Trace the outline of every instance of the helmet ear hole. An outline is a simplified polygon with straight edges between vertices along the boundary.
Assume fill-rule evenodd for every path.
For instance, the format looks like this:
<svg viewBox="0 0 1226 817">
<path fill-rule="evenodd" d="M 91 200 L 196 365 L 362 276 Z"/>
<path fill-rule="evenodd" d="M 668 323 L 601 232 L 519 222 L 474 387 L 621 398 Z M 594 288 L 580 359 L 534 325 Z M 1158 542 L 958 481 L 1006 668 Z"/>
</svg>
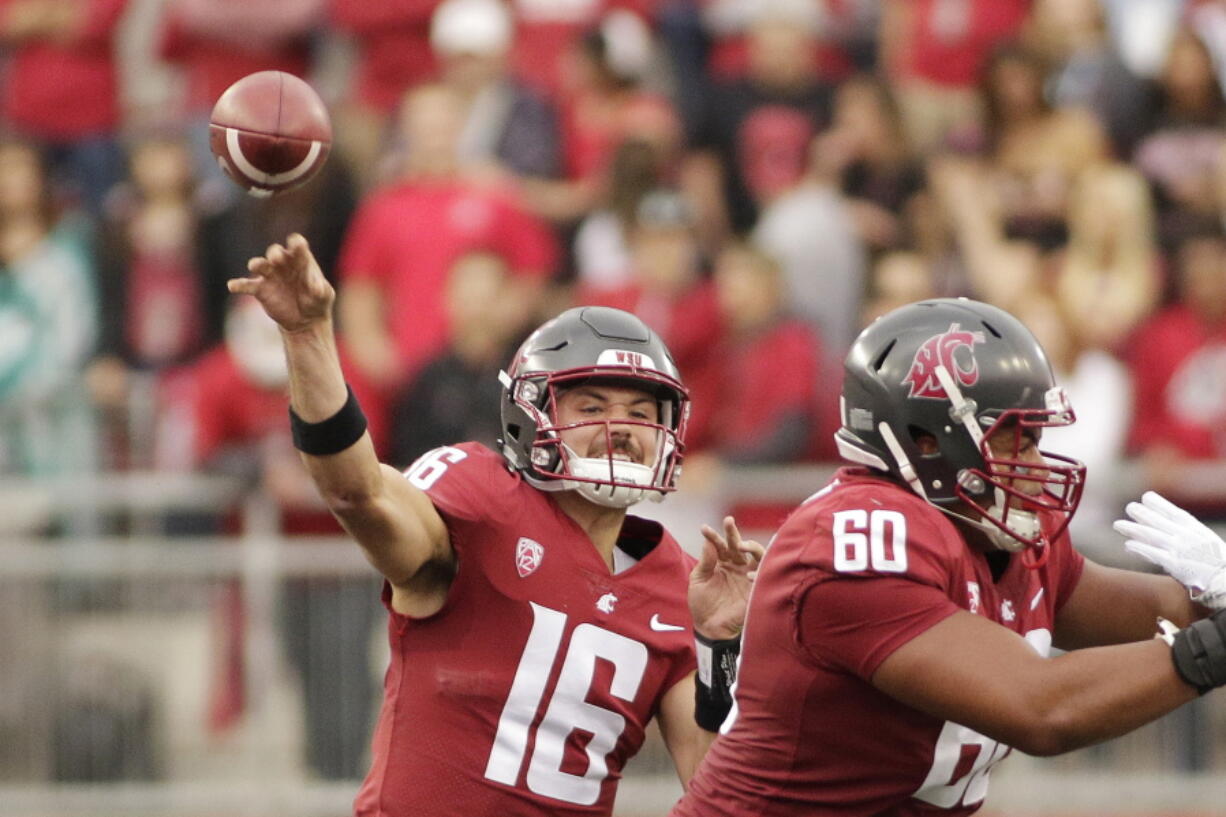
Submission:
<svg viewBox="0 0 1226 817">
<path fill-rule="evenodd" d="M 911 440 L 919 449 L 923 456 L 930 456 L 939 455 L 940 451 L 940 445 L 937 437 L 928 431 L 921 427 L 916 425 L 908 425 L 908 432 Z"/>
</svg>

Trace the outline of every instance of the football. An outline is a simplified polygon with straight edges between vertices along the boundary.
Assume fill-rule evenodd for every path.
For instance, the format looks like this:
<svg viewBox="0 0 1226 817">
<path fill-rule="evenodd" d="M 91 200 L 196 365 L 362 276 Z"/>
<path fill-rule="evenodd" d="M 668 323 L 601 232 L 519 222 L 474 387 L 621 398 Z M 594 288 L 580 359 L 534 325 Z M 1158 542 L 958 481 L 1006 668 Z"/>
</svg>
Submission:
<svg viewBox="0 0 1226 817">
<path fill-rule="evenodd" d="M 209 140 L 211 149 L 225 173 L 254 197 L 266 197 L 289 190 L 308 181 L 321 169 L 331 148 L 332 134 L 328 111 L 320 97 L 306 81 L 287 73 L 278 71 L 260 71 L 237 80 L 217 100 L 210 117 Z"/>
</svg>

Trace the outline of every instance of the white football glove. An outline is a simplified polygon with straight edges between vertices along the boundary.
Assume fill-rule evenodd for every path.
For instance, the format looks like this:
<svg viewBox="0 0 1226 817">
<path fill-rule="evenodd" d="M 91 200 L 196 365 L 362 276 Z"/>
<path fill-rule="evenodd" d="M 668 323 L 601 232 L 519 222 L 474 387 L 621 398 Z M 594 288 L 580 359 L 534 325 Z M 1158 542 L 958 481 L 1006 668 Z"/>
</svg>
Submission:
<svg viewBox="0 0 1226 817">
<path fill-rule="evenodd" d="M 1126 538 L 1125 548 L 1157 565 L 1189 589 L 1193 600 L 1215 610 L 1226 609 L 1226 542 L 1191 514 L 1150 490 L 1142 496 L 1140 503 L 1130 501 L 1125 510 L 1132 521 L 1118 519 L 1112 526 Z"/>
</svg>

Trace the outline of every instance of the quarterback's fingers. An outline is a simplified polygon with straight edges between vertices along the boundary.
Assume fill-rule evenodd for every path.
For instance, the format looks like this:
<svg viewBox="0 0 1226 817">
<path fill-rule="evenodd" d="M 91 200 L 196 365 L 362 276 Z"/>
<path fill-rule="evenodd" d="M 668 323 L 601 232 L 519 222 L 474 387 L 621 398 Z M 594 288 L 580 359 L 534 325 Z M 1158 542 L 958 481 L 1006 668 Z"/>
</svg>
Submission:
<svg viewBox="0 0 1226 817">
<path fill-rule="evenodd" d="M 723 520 L 723 524 L 726 540 L 728 544 L 728 560 L 736 564 L 744 564 L 745 561 L 742 555 L 742 541 L 740 533 L 733 516 L 726 516 Z"/>
<path fill-rule="evenodd" d="M 305 238 L 300 233 L 294 233 L 289 236 L 286 243 L 286 255 L 296 268 L 301 269 L 306 269 L 310 254 L 309 246 Z"/>
<path fill-rule="evenodd" d="M 289 256 L 286 249 L 279 244 L 275 244 L 270 247 L 266 256 L 271 265 L 278 267 L 284 267 L 288 266 Z"/>
<path fill-rule="evenodd" d="M 707 575 L 713 570 L 716 563 L 719 559 L 722 548 L 722 538 L 709 526 L 704 524 L 701 529 L 704 539 L 700 554 L 698 568 Z"/>
<path fill-rule="evenodd" d="M 260 278 L 236 278 L 227 280 L 227 288 L 229 292 L 237 294 L 255 294 L 258 289 L 260 282 Z"/>
<path fill-rule="evenodd" d="M 745 540 L 740 547 L 740 551 L 750 557 L 754 564 L 760 564 L 765 553 L 765 547 L 755 540 Z"/>
<path fill-rule="evenodd" d="M 734 552 L 730 547 L 728 542 L 722 535 L 709 525 L 703 525 L 702 531 L 705 538 L 712 548 L 717 561 L 724 562 L 731 560 Z"/>
</svg>

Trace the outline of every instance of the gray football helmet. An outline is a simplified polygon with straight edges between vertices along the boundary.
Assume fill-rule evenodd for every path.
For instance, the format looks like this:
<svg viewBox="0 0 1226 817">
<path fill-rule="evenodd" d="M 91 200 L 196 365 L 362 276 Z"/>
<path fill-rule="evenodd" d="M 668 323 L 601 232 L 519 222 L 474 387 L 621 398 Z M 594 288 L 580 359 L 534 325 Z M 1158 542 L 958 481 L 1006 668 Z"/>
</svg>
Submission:
<svg viewBox="0 0 1226 817">
<path fill-rule="evenodd" d="M 611 507 L 626 507 L 647 497 L 657 501 L 675 489 L 684 450 L 684 436 L 690 408 L 689 398 L 671 354 L 658 336 L 638 318 L 624 311 L 603 307 L 574 307 L 539 327 L 522 345 L 507 372 L 499 373 L 503 386 L 500 449 L 508 464 L 531 484 L 543 490 L 575 490 L 595 503 Z M 568 388 L 592 380 L 621 387 L 641 389 L 655 395 L 659 405 L 658 423 L 618 419 L 617 425 L 644 425 L 656 430 L 655 459 L 648 465 L 614 458 L 609 420 L 558 425 L 557 398 Z M 562 442 L 559 431 L 589 425 L 603 426 L 611 442 L 604 457 L 581 457 Z"/>
<path fill-rule="evenodd" d="M 1063 531 L 1079 503 L 1085 479 L 1085 466 L 1076 460 L 1045 451 L 1042 469 L 1020 458 L 1028 434 L 1041 435 L 1041 427 L 1070 425 L 1076 419 L 1063 391 L 1056 385 L 1049 361 L 1035 338 L 1020 321 L 999 308 L 967 299 L 934 299 L 904 306 L 876 320 L 859 335 L 846 358 L 841 405 L 842 428 L 835 435 L 841 457 L 892 474 L 929 503 L 982 529 L 998 548 L 1022 552 L 1027 565 L 1038 566 L 1046 560 L 1046 545 Z M 987 439 L 1002 428 L 1012 431 L 1012 453 L 993 455 Z M 1016 480 L 1042 483 L 1038 495 L 1024 493 L 1012 483 Z M 923 451 L 918 442 L 924 435 L 936 440 L 936 453 Z M 976 504 L 985 513 L 967 516 L 963 502 Z M 1040 525 L 1040 513 L 1050 521 Z"/>
</svg>

